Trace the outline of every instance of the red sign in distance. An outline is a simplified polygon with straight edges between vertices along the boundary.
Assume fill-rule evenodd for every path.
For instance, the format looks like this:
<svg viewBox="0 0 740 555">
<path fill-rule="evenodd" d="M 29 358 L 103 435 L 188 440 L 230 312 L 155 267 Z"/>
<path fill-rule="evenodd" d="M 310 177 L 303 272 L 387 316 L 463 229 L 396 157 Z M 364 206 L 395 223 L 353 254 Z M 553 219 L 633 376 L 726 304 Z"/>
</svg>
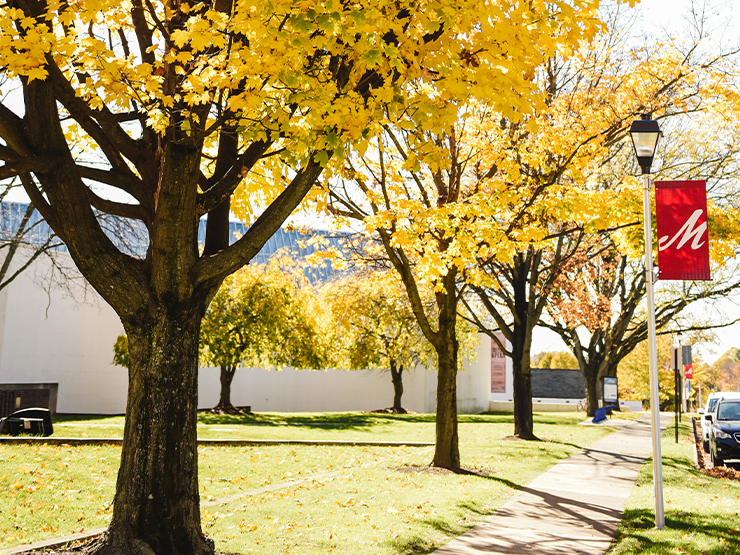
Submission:
<svg viewBox="0 0 740 555">
<path fill-rule="evenodd" d="M 656 219 L 658 234 L 658 251 L 659 279 L 664 280 L 710 280 L 708 224 L 706 194 L 706 183 L 703 179 L 693 181 L 656 181 Z"/>
<path fill-rule="evenodd" d="M 685 378 L 688 379 L 693 379 L 693 365 L 688 364 L 690 365 L 684 365 Z"/>
</svg>

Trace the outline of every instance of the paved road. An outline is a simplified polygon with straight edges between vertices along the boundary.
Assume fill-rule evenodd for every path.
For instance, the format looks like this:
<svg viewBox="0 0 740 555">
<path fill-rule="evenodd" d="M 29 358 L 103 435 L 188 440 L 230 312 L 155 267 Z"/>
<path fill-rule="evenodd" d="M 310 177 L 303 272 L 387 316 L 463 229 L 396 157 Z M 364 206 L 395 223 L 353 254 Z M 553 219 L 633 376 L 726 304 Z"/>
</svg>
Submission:
<svg viewBox="0 0 740 555">
<path fill-rule="evenodd" d="M 652 453 L 650 415 L 646 414 L 639 421 L 630 423 L 583 451 L 556 465 L 536 479 L 481 524 L 434 552 L 437 555 L 597 555 L 605 553 L 613 538 L 640 468 Z M 661 423 L 664 427 L 669 421 L 668 415 L 662 415 Z"/>
</svg>

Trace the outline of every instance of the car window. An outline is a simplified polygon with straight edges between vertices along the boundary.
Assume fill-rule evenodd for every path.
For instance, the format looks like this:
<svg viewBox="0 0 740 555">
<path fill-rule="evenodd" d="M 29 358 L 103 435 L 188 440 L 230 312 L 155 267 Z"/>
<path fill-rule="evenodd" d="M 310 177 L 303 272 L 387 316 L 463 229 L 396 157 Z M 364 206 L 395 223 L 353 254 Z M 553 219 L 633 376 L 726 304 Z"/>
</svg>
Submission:
<svg viewBox="0 0 740 555">
<path fill-rule="evenodd" d="M 724 402 L 719 405 L 717 417 L 718 420 L 740 420 L 740 402 Z"/>
<path fill-rule="evenodd" d="M 718 401 L 717 397 L 709 400 L 706 410 L 706 412 L 714 412 L 714 410 Z"/>
</svg>

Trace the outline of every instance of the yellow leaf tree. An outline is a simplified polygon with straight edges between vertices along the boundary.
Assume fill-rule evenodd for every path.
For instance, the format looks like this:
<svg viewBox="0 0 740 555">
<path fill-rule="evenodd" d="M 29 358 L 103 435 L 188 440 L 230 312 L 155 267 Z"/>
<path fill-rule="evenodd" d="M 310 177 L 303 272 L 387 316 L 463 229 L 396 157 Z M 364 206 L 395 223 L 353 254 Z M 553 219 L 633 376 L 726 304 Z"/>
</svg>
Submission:
<svg viewBox="0 0 740 555">
<path fill-rule="evenodd" d="M 355 151 L 338 170 L 340 184 L 327 183 L 329 210 L 346 221 L 361 222 L 364 231 L 379 240 L 387 260 L 401 276 L 420 328 L 436 352 L 438 374 L 437 385 L 435 466 L 454 468 L 460 465 L 457 425 L 456 378 L 460 352 L 456 329 L 459 298 L 457 284 L 471 258 L 482 248 L 510 254 L 507 230 L 520 213 L 531 191 L 507 190 L 506 184 L 490 179 L 496 172 L 490 156 L 497 146 L 490 143 L 491 114 L 514 123 L 545 102 L 540 84 L 533 78 L 537 67 L 559 50 L 572 51 L 579 42 L 590 38 L 601 28 L 597 2 L 558 2 L 498 3 L 478 6 L 477 14 L 487 14 L 466 41 L 482 39 L 493 44 L 465 49 L 460 69 L 477 76 L 450 94 L 436 92 L 433 103 L 412 106 L 401 120 L 383 122 L 383 134 Z M 433 287 L 437 309 L 431 318 L 424 308 L 420 293 L 422 287 Z M 472 230 L 471 224 L 480 220 L 476 213 L 490 214 L 491 197 L 497 198 L 495 217 L 488 218 L 489 226 Z M 409 89 L 410 98 L 429 90 L 429 84 L 415 83 Z M 496 59 L 494 71 L 505 70 L 491 78 L 491 53 L 503 50 L 507 54 Z"/>
<path fill-rule="evenodd" d="M 413 111 L 434 116 L 442 105 L 475 93 L 495 96 L 510 115 L 529 103 L 534 89 L 527 71 L 532 57 L 562 41 L 574 43 L 596 26 L 597 3 L 590 0 L 514 3 L 484 0 L 433 0 L 426 2 L 371 0 L 358 3 L 306 0 L 269 1 L 143 2 L 23 0 L 0 7 L 0 70 L 3 96 L 0 105 L 0 177 L 19 178 L 32 202 L 65 245 L 83 275 L 120 316 L 129 341 L 129 386 L 122 454 L 111 523 L 95 550 L 100 553 L 211 554 L 215 547 L 201 530 L 196 449 L 197 354 L 201 319 L 224 278 L 248 263 L 308 194 L 330 158 L 342 155 L 346 145 L 366 142 L 385 123 Z M 98 214 L 110 214 L 136 222 L 148 233 L 144 250 L 131 255 L 105 235 Z M 250 230 L 230 246 L 227 220 L 231 209 L 250 220 Z M 199 245 L 196 232 L 202 217 L 207 216 L 205 245 Z"/>
<path fill-rule="evenodd" d="M 383 271 L 352 272 L 343 278 L 330 281 L 321 288 L 321 302 L 330 309 L 335 330 L 333 351 L 334 363 L 337 367 L 353 370 L 372 369 L 381 369 L 390 371 L 394 393 L 391 411 L 397 413 L 407 413 L 402 404 L 403 388 L 403 373 L 412 371 L 419 362 L 427 363 L 434 360 L 433 350 L 419 328 L 402 285 L 394 275 Z M 429 296 L 425 295 L 425 306 L 430 307 Z"/>
<path fill-rule="evenodd" d="M 220 399 L 213 411 L 232 414 L 242 412 L 231 403 L 231 385 L 237 369 L 242 366 L 280 369 L 289 366 L 299 369 L 325 369 L 328 359 L 328 343 L 322 329 L 319 306 L 315 299 L 315 290 L 307 283 L 300 266 L 292 271 L 282 267 L 278 258 L 266 264 L 247 266 L 226 279 L 211 303 L 202 322 L 200 340 L 200 362 L 220 367 Z"/>
</svg>

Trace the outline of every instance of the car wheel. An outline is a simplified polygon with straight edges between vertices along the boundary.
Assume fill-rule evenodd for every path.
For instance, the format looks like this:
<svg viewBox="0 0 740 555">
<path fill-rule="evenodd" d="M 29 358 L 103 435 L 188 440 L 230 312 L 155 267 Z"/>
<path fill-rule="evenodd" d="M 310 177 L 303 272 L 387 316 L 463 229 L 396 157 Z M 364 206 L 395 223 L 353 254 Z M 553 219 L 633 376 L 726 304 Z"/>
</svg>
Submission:
<svg viewBox="0 0 740 555">
<path fill-rule="evenodd" d="M 714 468 L 725 465 L 724 464 L 724 459 L 717 457 L 716 457 L 713 453 L 711 457 Z"/>
</svg>

